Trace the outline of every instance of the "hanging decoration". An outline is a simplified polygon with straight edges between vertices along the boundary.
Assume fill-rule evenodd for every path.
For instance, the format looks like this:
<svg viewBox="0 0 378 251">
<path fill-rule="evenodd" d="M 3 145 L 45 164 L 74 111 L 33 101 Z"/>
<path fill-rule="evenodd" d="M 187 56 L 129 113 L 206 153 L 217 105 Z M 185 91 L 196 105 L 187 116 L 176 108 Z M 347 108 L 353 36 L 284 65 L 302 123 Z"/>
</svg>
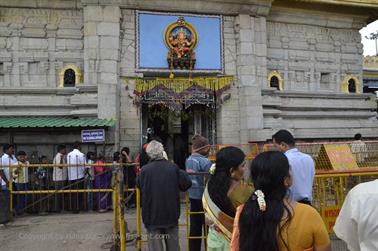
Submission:
<svg viewBox="0 0 378 251">
<path fill-rule="evenodd" d="M 199 104 L 211 106 L 222 103 L 224 98 L 229 98 L 229 94 L 224 93 L 229 90 L 234 80 L 233 76 L 221 76 L 219 77 L 208 77 L 184 78 L 159 78 L 149 79 L 145 78 L 135 79 L 134 93 L 136 96 L 136 103 L 161 104 L 175 111 L 180 111 L 184 108 L 185 109 L 195 104 Z"/>
</svg>

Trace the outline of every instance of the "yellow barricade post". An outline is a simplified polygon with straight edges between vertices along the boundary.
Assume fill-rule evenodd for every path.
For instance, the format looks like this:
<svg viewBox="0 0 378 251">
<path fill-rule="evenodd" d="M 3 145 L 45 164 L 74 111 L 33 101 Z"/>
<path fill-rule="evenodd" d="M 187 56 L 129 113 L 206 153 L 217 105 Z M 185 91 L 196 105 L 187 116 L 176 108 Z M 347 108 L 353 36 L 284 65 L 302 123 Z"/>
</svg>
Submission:
<svg viewBox="0 0 378 251">
<path fill-rule="evenodd" d="M 117 172 L 117 185 L 118 195 L 117 202 L 118 215 L 119 225 L 120 245 L 120 250 L 122 251 L 126 251 L 126 235 L 125 230 L 124 209 L 124 190 L 123 173 L 123 169 L 122 167 L 118 167 Z"/>
<path fill-rule="evenodd" d="M 136 190 L 136 200 L 137 206 L 136 204 L 137 222 L 137 249 L 140 250 L 141 250 L 142 246 L 142 235 L 141 218 L 141 200 L 140 191 L 138 187 Z"/>
<path fill-rule="evenodd" d="M 112 176 L 113 176 L 112 180 L 113 182 L 112 187 L 113 191 L 112 195 L 113 209 L 113 247 L 119 247 L 119 240 L 118 236 L 119 230 L 118 211 L 119 211 L 118 207 L 118 203 L 117 203 L 119 195 L 118 193 L 117 184 L 117 179 L 115 178 L 116 174 L 114 172 Z"/>
<path fill-rule="evenodd" d="M 348 192 L 363 179 L 364 182 L 378 178 L 378 169 L 370 169 L 372 170 L 358 171 L 322 172 L 318 171 L 315 177 L 313 189 L 313 206 L 318 210 L 321 215 L 329 233 L 333 233 L 333 227 Z"/>
</svg>

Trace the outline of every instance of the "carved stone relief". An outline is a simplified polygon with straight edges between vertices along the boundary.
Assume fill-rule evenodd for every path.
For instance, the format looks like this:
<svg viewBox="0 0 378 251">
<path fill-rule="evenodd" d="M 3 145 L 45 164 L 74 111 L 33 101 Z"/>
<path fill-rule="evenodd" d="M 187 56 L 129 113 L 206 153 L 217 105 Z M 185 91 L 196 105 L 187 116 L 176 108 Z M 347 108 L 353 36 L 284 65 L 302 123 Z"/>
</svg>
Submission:
<svg viewBox="0 0 378 251">
<path fill-rule="evenodd" d="M 82 10 L 64 10 L 42 9 L 2 8 L 0 11 L 0 48 L 3 53 L 2 58 L 4 63 L 6 54 L 10 54 L 9 64 L 4 64 L 4 73 L 7 79 L 13 70 L 15 74 L 20 74 L 19 78 L 21 83 L 14 77 L 7 85 L 13 86 L 35 86 L 33 85 L 45 86 L 48 78 L 50 82 L 53 77 L 47 75 L 55 74 L 55 66 L 57 71 L 61 70 L 63 66 L 63 62 L 55 62 L 59 55 L 64 53 L 64 60 L 74 62 L 78 61 L 77 56 L 70 55 L 81 55 L 83 50 L 82 41 L 78 40 L 82 38 L 83 16 Z M 64 39 L 64 46 L 57 47 L 57 39 L 50 39 L 56 37 Z M 50 63 L 53 70 L 50 72 Z M 52 81 L 55 87 L 56 81 Z M 17 52 L 21 50 L 22 54 Z M 11 52 L 18 51 L 15 53 Z"/>
<path fill-rule="evenodd" d="M 291 38 L 312 38 L 314 37 L 331 41 L 336 41 L 351 42 L 360 43 L 360 36 L 359 32 L 354 30 L 340 29 L 331 29 L 322 27 L 305 25 L 297 24 L 291 24 L 272 22 L 267 22 L 267 26 L 268 36 L 286 36 L 290 35 Z"/>
</svg>

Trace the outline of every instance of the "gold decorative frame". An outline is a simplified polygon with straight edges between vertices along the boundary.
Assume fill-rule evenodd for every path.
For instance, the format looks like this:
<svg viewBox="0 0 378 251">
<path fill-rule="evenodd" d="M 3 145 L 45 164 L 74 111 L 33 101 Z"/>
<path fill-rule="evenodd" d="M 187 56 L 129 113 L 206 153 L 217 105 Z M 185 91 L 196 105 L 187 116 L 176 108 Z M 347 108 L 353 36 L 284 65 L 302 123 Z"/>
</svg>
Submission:
<svg viewBox="0 0 378 251">
<path fill-rule="evenodd" d="M 59 76 L 59 87 L 62 88 L 64 87 L 64 74 L 66 70 L 71 69 L 75 72 L 75 86 L 81 83 L 82 75 L 80 68 L 75 65 L 67 65 L 60 71 Z"/>
<path fill-rule="evenodd" d="M 192 24 L 191 24 L 185 20 L 184 21 L 183 25 L 182 23 L 181 25 L 179 21 L 176 21 L 172 23 L 168 26 L 167 27 L 164 32 L 164 42 L 168 49 L 173 49 L 173 48 L 168 41 L 169 41 L 169 37 L 173 29 L 174 29 L 177 27 L 182 27 L 186 28 L 191 32 L 193 41 L 194 41 L 192 45 L 190 46 L 190 50 L 192 50 L 197 46 L 198 42 L 198 36 L 197 32 Z"/>
<path fill-rule="evenodd" d="M 272 87 L 270 85 L 271 78 L 273 77 L 277 77 L 279 82 L 279 90 L 282 91 L 284 87 L 284 80 L 280 73 L 275 70 L 270 72 L 267 78 L 268 82 L 268 87 Z"/>
<path fill-rule="evenodd" d="M 345 93 L 349 93 L 348 86 L 349 85 L 348 81 L 351 79 L 353 79 L 355 81 L 356 93 L 356 94 L 360 94 L 361 92 L 361 84 L 357 77 L 354 75 L 346 75 L 341 83 L 341 92 Z"/>
</svg>

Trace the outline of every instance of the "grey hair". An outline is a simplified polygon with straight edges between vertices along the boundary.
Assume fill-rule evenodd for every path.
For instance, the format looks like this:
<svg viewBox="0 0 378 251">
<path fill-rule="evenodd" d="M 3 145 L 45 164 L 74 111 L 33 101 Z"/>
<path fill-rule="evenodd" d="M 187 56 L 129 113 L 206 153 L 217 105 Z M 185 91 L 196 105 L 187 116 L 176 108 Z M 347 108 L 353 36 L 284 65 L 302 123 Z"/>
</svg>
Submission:
<svg viewBox="0 0 378 251">
<path fill-rule="evenodd" d="M 164 148 L 162 144 L 162 143 L 159 142 L 155 140 L 152 140 L 148 145 L 146 149 L 146 152 L 148 156 L 152 159 L 163 159 Z"/>
</svg>

